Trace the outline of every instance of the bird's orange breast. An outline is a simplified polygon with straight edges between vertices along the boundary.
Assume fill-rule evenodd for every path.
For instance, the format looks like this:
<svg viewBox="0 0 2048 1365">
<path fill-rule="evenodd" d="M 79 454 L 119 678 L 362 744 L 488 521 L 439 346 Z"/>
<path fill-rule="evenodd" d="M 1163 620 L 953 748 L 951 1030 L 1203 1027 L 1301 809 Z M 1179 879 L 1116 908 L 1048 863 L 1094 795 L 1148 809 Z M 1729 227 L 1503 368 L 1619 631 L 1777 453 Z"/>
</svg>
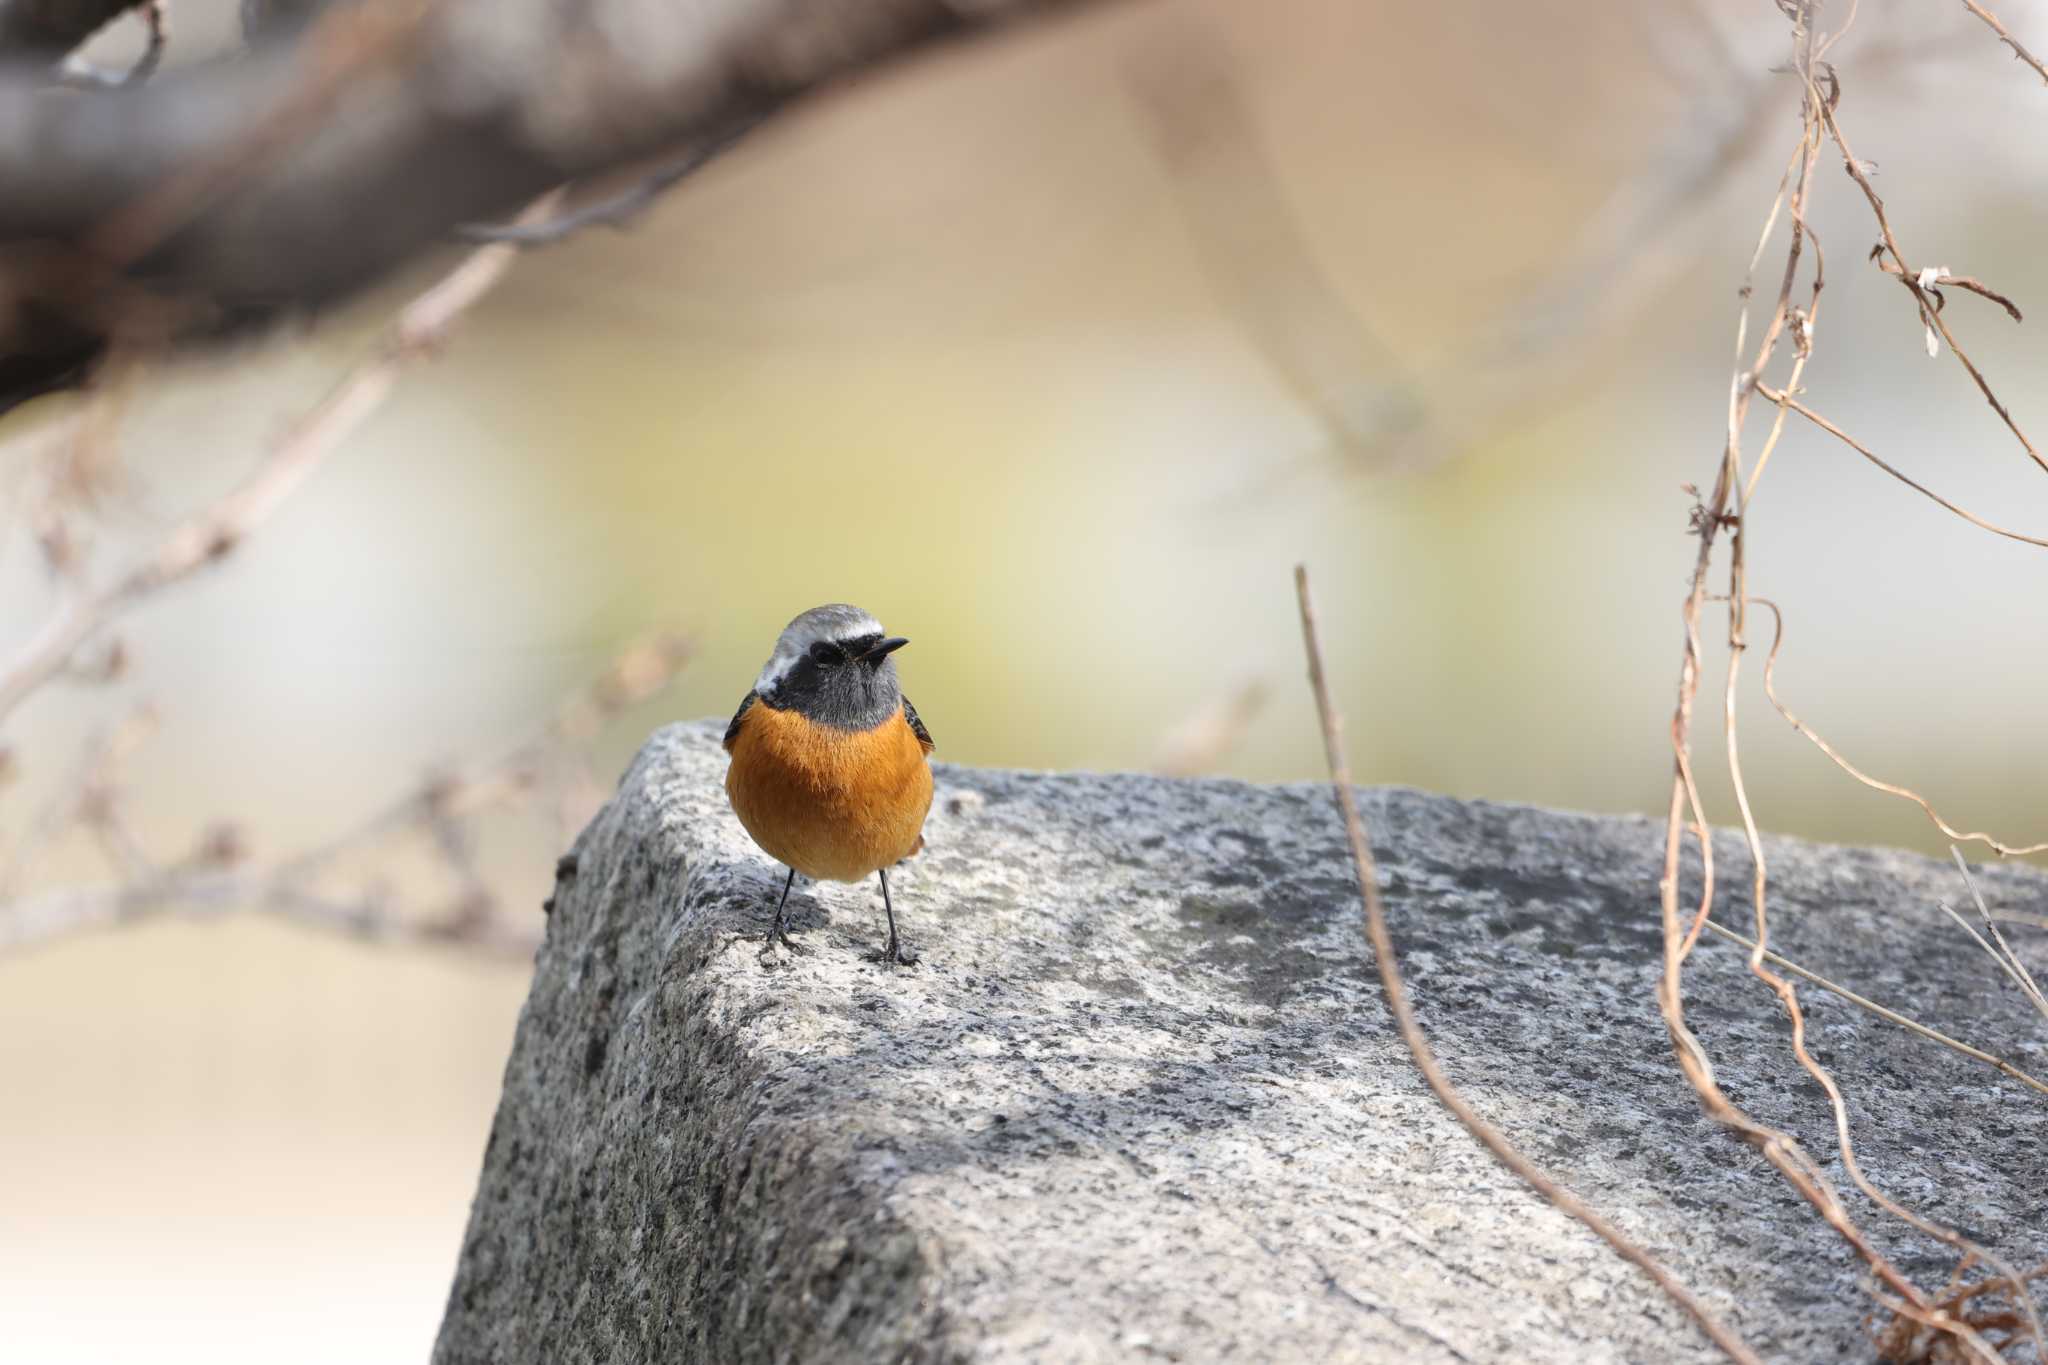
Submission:
<svg viewBox="0 0 2048 1365">
<path fill-rule="evenodd" d="M 922 846 L 921 830 L 932 799 L 932 777 L 925 750 L 900 708 L 890 719 L 871 730 L 850 732 L 819 724 L 792 710 L 778 710 L 758 701 L 746 709 L 733 742 L 726 786 L 731 805 L 751 837 L 772 857 L 812 879 L 857 881 L 908 856 Z"/>
</svg>

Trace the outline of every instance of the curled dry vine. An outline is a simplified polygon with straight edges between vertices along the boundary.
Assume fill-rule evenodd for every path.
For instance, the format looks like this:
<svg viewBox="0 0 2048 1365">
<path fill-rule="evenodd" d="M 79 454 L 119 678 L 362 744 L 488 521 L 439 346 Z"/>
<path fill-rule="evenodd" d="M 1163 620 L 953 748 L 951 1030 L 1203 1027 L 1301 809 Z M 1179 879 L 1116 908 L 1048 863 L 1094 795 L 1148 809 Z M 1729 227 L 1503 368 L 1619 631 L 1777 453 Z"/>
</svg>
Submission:
<svg viewBox="0 0 2048 1365">
<path fill-rule="evenodd" d="M 1807 1047 L 1805 1021 L 1793 982 L 1772 967 L 1788 963 L 1769 950 L 1768 866 L 1740 761 L 1736 707 L 1751 604 L 1771 609 L 1777 626 L 1764 677 L 1765 691 L 1782 715 L 1850 775 L 1878 790 L 1915 801 L 1951 837 L 1981 839 L 1999 852 L 2022 851 L 1986 835 L 1958 834 L 1916 792 L 1866 775 L 1798 720 L 1778 699 L 1772 674 L 1784 633 L 1778 606 L 1748 593 L 1746 544 L 1749 507 L 1791 412 L 1841 440 L 1886 473 L 1984 530 L 2037 546 L 2046 541 L 1987 522 L 1907 476 L 1797 398 L 1810 356 L 1825 277 L 1824 256 L 1807 215 L 1817 165 L 1830 145 L 1865 198 L 1882 239 L 1870 259 L 1909 292 L 1933 353 L 1937 336 L 1946 345 L 2027 456 L 2046 471 L 2048 464 L 1944 318 L 1943 285 L 1968 290 L 2000 305 L 2017 321 L 2019 307 L 1981 280 L 1909 262 L 1864 163 L 1851 148 L 1840 114 L 1844 81 L 1825 55 L 1855 18 L 1855 6 L 1835 33 L 1822 32 L 1820 0 L 1775 0 L 1791 27 L 1791 73 L 1798 81 L 1800 130 L 1750 262 L 1751 277 L 1783 219 L 1789 238 L 1774 300 L 1754 346 L 1750 340 L 1750 286 L 1743 287 L 1722 451 L 1710 493 L 1697 499 L 1691 523 L 1699 542 L 1682 615 L 1685 642 L 1670 733 L 1674 767 L 1659 891 L 1666 951 L 1657 997 L 1680 1065 L 1709 1115 L 1754 1146 L 1860 1258 L 1876 1284 L 1871 1293 L 1893 1315 L 1884 1337 L 1919 1343 L 1914 1359 L 2006 1360 L 2003 1350 L 2021 1342 L 2048 1343 L 2025 1277 L 1987 1248 L 1891 1198 L 1857 1163 L 1842 1088 Z M 1707 1053 L 1685 1020 L 1683 970 L 1702 930 L 1710 924 L 1715 892 L 1712 841 L 1695 769 L 1692 721 L 1704 667 L 1701 617 L 1709 601 L 1726 604 L 1728 664 L 1722 702 L 1725 762 L 1751 861 L 1750 898 L 1755 923 L 1747 966 L 1780 1002 L 1789 1022 L 1794 1058 L 1828 1096 L 1844 1171 L 1856 1188 L 1886 1213 L 1955 1250 L 1959 1267 L 1986 1266 L 1993 1273 L 1966 1288 L 1958 1281 L 1936 1295 L 1923 1290 L 1884 1255 L 1850 1213 L 1822 1167 L 1791 1135 L 1755 1120 L 1720 1089 Z M 1700 897 L 1689 919 L 1680 908 L 1681 852 L 1689 831 L 1702 859 Z M 1768 434 L 1746 470 L 1743 441 L 1753 400 L 1759 396 L 1776 409 Z M 1988 1294 L 2009 1300 L 2004 1319 L 1965 1307 Z M 1709 592 L 1718 546 L 1726 543 L 1726 591 Z M 2022 57 L 2040 69 L 1987 11 L 1964 1 Z M 1769 367 L 1789 353 L 1785 378 L 1774 386 L 1764 380 Z M 1800 288 L 1809 247 L 1812 259 L 1810 282 Z"/>
</svg>

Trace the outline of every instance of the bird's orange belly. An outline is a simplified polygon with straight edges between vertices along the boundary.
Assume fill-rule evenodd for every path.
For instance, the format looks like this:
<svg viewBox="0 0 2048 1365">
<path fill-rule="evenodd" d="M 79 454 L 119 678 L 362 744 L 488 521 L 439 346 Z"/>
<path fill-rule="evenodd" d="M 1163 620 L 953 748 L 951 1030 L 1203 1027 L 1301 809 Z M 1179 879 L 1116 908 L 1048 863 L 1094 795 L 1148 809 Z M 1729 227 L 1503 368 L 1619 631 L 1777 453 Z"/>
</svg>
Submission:
<svg viewBox="0 0 2048 1365">
<path fill-rule="evenodd" d="M 932 775 L 922 747 L 900 711 L 881 726 L 862 732 L 840 731 L 758 703 L 748 709 L 734 742 L 726 786 L 732 807 L 749 834 L 770 856 L 810 878 L 856 882 L 910 855 L 921 846 L 921 831 L 932 797 Z"/>
</svg>

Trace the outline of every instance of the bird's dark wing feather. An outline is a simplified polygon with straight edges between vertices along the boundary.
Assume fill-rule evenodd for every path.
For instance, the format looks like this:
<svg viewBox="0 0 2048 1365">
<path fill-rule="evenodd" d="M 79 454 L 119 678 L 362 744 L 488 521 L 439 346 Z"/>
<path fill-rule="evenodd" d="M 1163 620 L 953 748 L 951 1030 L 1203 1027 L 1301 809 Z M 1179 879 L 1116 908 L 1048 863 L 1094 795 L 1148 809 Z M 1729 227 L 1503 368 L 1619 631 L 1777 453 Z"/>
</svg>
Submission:
<svg viewBox="0 0 2048 1365">
<path fill-rule="evenodd" d="M 903 700 L 904 715 L 924 752 L 930 753 L 935 746 L 932 738 L 920 718 L 915 708 L 906 696 Z"/>
<path fill-rule="evenodd" d="M 757 701 L 757 694 L 751 689 L 740 703 L 729 724 L 723 739 L 723 747 L 730 754 L 739 735 L 742 719 L 749 709 Z"/>
</svg>

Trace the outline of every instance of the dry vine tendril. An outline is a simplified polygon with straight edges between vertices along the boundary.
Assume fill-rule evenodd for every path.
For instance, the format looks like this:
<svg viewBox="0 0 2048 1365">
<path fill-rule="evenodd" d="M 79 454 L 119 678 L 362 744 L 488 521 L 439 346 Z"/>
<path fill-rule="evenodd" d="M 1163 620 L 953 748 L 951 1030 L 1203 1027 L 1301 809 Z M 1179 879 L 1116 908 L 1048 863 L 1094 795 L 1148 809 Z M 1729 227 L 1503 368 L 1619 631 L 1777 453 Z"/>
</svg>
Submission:
<svg viewBox="0 0 2048 1365">
<path fill-rule="evenodd" d="M 1752 276 L 1782 217 L 1790 234 L 1776 296 L 1759 338 L 1750 346 L 1749 286 L 1743 287 L 1722 454 L 1710 493 L 1696 501 L 1691 523 L 1699 542 L 1683 614 L 1686 637 L 1670 734 L 1674 764 L 1660 891 L 1666 957 L 1657 996 L 1681 1067 L 1710 1116 L 1756 1147 L 1859 1257 L 1878 1287 L 1871 1293 L 1891 1316 L 1878 1337 L 1890 1360 L 2004 1360 L 2009 1349 L 2046 1340 L 2026 1279 L 1994 1253 L 1884 1194 L 1856 1163 L 1844 1098 L 1836 1081 L 1807 1048 L 1804 1018 L 1793 983 L 1773 970 L 1769 948 L 1768 869 L 1739 758 L 1736 701 L 1750 604 L 1779 609 L 1748 592 L 1746 556 L 1750 504 L 1791 412 L 1839 439 L 1892 477 L 1988 532 L 2048 548 L 2048 541 L 1990 524 L 1909 478 L 1797 397 L 1812 350 L 1824 278 L 1823 257 L 1806 215 L 1816 167 L 1831 147 L 1863 195 L 1882 238 L 1871 259 L 1912 295 L 1915 319 L 1930 341 L 1942 340 L 2030 460 L 2048 471 L 2048 464 L 1948 325 L 1939 286 L 1962 288 L 2003 306 L 2016 322 L 2018 306 L 1981 281 L 1909 262 L 1864 163 L 1853 152 L 1839 115 L 1844 81 L 1825 55 L 1856 18 L 1853 4 L 1835 33 L 1821 32 L 1819 0 L 1776 0 L 1791 27 L 1791 72 L 1799 82 L 1800 130 L 1750 263 Z M 1705 1051 L 1686 1023 L 1683 1005 L 1683 968 L 1714 906 L 1712 843 L 1694 764 L 1691 723 L 1704 663 L 1701 617 L 1709 601 L 1726 604 L 1728 665 L 1722 708 L 1726 765 L 1754 869 L 1749 890 L 1754 917 L 1748 969 L 1777 998 L 1790 1024 L 1793 1056 L 1829 1098 L 1845 1174 L 1883 1212 L 1950 1246 L 1959 1256 L 1955 1280 L 1936 1295 L 1922 1290 L 1880 1252 L 1846 1208 L 1822 1166 L 1788 1134 L 1759 1123 L 1721 1092 Z M 1783 633 L 1781 616 L 1764 687 L 1782 715 L 1851 776 L 1877 790 L 1916 801 L 1939 827 L 1961 838 L 1911 789 L 1867 777 L 1779 704 L 1770 674 Z M 1701 852 L 1702 874 L 1697 907 L 1689 917 L 1680 912 L 1680 854 L 1688 829 Z M 1747 470 L 1743 442 L 1753 399 L 1759 397 L 1777 408 L 1767 436 Z M 2038 72 L 2043 70 L 1988 11 L 1966 0 L 1967 7 Z M 1726 588 L 1710 594 L 1716 547 L 1726 532 Z M 1783 380 L 1772 386 L 1764 377 L 1783 349 L 1791 356 Z M 1970 1286 L 1961 1284 L 1965 1270 L 1982 1265 L 1994 1273 Z M 2011 1305 L 1993 1312 L 1973 1305 L 1995 1293 Z M 1801 290 L 1809 246 L 1813 263 L 1810 283 Z M 2002 853 L 2011 846 L 1977 835 Z"/>
</svg>

